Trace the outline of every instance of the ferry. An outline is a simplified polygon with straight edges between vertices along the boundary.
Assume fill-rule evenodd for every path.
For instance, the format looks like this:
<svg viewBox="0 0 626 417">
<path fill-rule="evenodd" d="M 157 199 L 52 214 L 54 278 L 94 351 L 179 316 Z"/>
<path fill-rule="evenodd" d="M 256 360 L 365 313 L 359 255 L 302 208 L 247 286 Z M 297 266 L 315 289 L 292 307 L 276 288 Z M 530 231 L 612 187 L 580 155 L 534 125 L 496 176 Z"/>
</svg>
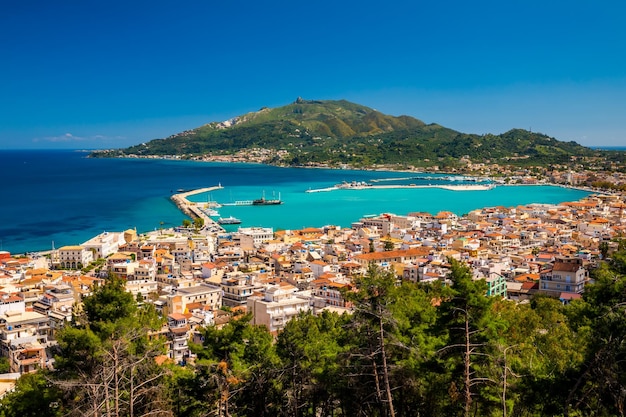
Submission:
<svg viewBox="0 0 626 417">
<path fill-rule="evenodd" d="M 225 218 L 219 218 L 217 221 L 218 224 L 222 225 L 237 224 L 241 224 L 241 220 L 232 216 Z"/>
</svg>

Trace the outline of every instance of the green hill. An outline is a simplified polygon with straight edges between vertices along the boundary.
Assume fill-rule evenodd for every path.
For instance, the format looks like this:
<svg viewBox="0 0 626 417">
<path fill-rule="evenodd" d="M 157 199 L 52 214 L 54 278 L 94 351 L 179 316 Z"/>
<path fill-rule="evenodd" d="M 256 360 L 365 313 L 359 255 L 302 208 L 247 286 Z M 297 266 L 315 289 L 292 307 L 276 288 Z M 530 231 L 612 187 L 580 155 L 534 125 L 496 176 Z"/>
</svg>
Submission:
<svg viewBox="0 0 626 417">
<path fill-rule="evenodd" d="M 305 100 L 298 98 L 294 103 L 276 108 L 264 108 L 224 122 L 215 122 L 162 139 L 157 139 L 121 150 L 97 152 L 93 156 L 156 155 L 176 155 L 191 157 L 208 154 L 216 155 L 232 154 L 246 149 L 259 148 L 276 151 L 283 150 L 280 156 L 276 155 L 266 162 L 289 165 L 324 164 L 335 165 L 370 166 L 374 164 L 395 165 L 453 165 L 465 156 L 475 162 L 499 162 L 503 159 L 517 165 L 560 163 L 567 162 L 571 156 L 591 155 L 593 151 L 573 142 L 562 142 L 542 134 L 515 129 L 500 135 L 479 135 L 462 133 L 434 124 L 428 124 L 409 116 L 390 116 L 364 106 L 343 100 Z"/>
</svg>

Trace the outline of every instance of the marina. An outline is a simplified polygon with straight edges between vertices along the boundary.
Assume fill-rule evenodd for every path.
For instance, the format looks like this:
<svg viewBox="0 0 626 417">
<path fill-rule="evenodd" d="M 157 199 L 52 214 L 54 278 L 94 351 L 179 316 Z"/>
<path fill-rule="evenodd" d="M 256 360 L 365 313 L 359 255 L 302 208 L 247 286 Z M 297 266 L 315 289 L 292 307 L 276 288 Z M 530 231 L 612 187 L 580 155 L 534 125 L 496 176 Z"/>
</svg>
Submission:
<svg viewBox="0 0 626 417">
<path fill-rule="evenodd" d="M 217 210 L 213 209 L 207 208 L 203 211 L 210 217 L 219 217 L 220 215 L 220 214 Z"/>
<path fill-rule="evenodd" d="M 172 195 L 171 199 L 183 213 L 192 218 L 199 218 L 203 220 L 205 227 L 216 227 L 224 231 L 219 225 L 219 221 L 215 222 L 211 217 L 210 211 L 218 214 L 215 210 L 207 209 L 202 209 L 199 204 L 188 200 L 188 197 L 193 195 L 212 192 L 213 191 L 222 189 L 221 183 L 216 186 L 203 188 L 202 188 Z"/>
</svg>

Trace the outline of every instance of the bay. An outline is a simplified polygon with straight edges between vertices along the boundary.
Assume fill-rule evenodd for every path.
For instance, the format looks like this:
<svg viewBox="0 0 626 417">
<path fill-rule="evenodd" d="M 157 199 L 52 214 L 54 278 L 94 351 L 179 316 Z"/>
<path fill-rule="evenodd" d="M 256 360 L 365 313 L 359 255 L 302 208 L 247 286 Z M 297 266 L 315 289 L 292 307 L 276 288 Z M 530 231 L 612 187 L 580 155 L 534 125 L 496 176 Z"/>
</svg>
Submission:
<svg viewBox="0 0 626 417">
<path fill-rule="evenodd" d="M 224 206 L 218 210 L 222 217 L 234 216 L 242 220 L 241 226 L 258 226 L 286 229 L 332 225 L 347 227 L 364 215 L 384 213 L 406 214 L 413 211 L 437 212 L 445 210 L 461 215 L 477 208 L 501 205 L 506 206 L 534 203 L 553 203 L 578 200 L 586 196 L 589 192 L 553 186 L 499 186 L 489 191 L 451 191 L 437 188 L 340 190 L 328 192 L 306 193 L 310 189 L 326 188 L 342 182 L 397 178 L 396 183 L 434 184 L 447 182 L 428 173 L 428 179 L 399 180 L 417 174 L 377 171 L 289 168 L 243 163 L 217 163 L 156 159 L 89 159 L 86 152 L 62 150 L 2 150 L 0 154 L 0 249 L 16 253 L 49 249 L 71 244 L 79 244 L 104 231 L 122 231 L 133 227 L 142 232 L 179 225 L 185 217 L 169 199 L 179 189 L 203 188 L 221 184 L 224 188 L 211 193 L 195 195 L 191 200 L 199 202 L 215 201 L 223 203 L 260 198 L 281 198 L 285 204 L 278 206 Z M 230 226 L 231 231 L 239 226 Z"/>
</svg>

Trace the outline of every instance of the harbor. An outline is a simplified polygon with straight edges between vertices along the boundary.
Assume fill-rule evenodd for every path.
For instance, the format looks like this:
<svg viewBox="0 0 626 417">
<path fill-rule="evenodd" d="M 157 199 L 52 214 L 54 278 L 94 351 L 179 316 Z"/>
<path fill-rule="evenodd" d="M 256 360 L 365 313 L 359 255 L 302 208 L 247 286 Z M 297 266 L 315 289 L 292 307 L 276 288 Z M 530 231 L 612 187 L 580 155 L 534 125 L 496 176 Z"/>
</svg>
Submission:
<svg viewBox="0 0 626 417">
<path fill-rule="evenodd" d="M 279 198 L 266 199 L 264 192 L 261 198 L 253 200 L 239 200 L 229 203 L 220 203 L 210 200 L 206 203 L 189 201 L 188 197 L 199 194 L 209 193 L 215 191 L 223 189 L 220 182 L 217 186 L 188 190 L 178 189 L 183 192 L 171 195 L 171 199 L 184 214 L 192 218 L 199 218 L 203 219 L 205 225 L 210 228 L 216 228 L 220 231 L 226 231 L 221 225 L 238 225 L 242 223 L 242 220 L 231 215 L 227 217 L 221 217 L 219 212 L 215 209 L 223 207 L 260 206 L 274 206 L 283 204 L 279 193 Z"/>
<path fill-rule="evenodd" d="M 363 214 L 389 212 L 400 214 L 415 211 L 437 212 L 448 210 L 460 215 L 481 206 L 513 206 L 530 203 L 550 203 L 578 200 L 592 191 L 551 185 L 514 185 L 521 181 L 513 177 L 510 185 L 497 183 L 492 191 L 454 192 L 434 187 L 422 188 L 414 187 L 353 191 L 305 193 L 307 189 L 314 190 L 328 188 L 347 180 L 380 185 L 393 185 L 388 181 L 376 184 L 371 180 L 413 176 L 417 174 L 358 170 L 301 169 L 242 164 L 204 164 L 159 160 L 105 159 L 96 161 L 76 152 L 35 153 L 25 152 L 16 159 L 7 159 L 11 181 L 7 185 L 6 194 L 15 197 L 16 204 L 5 204 L 0 211 L 4 218 L 13 219 L 0 227 L 0 246 L 18 253 L 50 249 L 52 240 L 56 247 L 83 242 L 104 230 L 133 229 L 143 232 L 180 225 L 186 216 L 170 198 L 178 189 L 191 190 L 179 193 L 202 209 L 216 201 L 224 206 L 216 209 L 219 213 L 212 221 L 231 216 L 242 219 L 242 225 L 293 229 L 331 224 L 347 227 Z M 267 206 L 228 206 L 224 204 L 239 201 L 251 201 L 261 197 L 264 189 L 267 198 L 281 195 L 283 205 Z M 64 189 L 65 199 L 36 199 L 50 189 Z M 77 171 L 85 174 L 74 178 L 71 188 L 62 179 Z M 49 182 L 28 183 L 26 179 L 35 173 Z M 50 168 L 42 169 L 51 157 L 58 161 L 50 176 Z M 103 181 L 96 191 L 89 188 L 97 177 Z M 36 229 L 31 224 L 35 218 L 40 220 Z M 234 230 L 237 226 L 224 225 L 225 230 Z M 194 194 L 207 188 L 214 192 Z M 462 185 L 459 180 L 445 185 Z M 404 180 L 407 186 L 411 181 L 420 184 L 418 180 Z M 135 180 L 127 181 L 130 171 Z M 68 206 L 63 201 L 77 202 Z"/>
</svg>

